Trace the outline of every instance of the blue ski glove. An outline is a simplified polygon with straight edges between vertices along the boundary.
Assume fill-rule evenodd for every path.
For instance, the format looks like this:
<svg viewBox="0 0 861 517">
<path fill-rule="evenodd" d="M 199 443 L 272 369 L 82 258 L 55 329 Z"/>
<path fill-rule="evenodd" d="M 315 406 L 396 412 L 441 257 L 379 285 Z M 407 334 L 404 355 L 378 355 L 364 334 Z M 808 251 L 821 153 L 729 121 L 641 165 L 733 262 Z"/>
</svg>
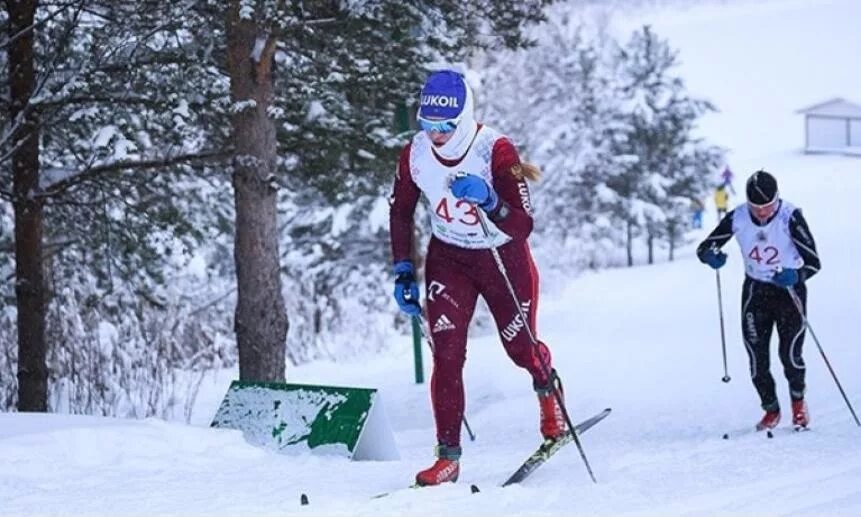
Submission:
<svg viewBox="0 0 861 517">
<path fill-rule="evenodd" d="M 708 249 L 699 257 L 700 261 L 708 265 L 716 270 L 719 269 L 725 265 L 727 258 L 726 254 L 714 248 Z"/>
<path fill-rule="evenodd" d="M 499 201 L 498 196 L 494 189 L 486 183 L 484 179 L 475 175 L 459 173 L 451 184 L 450 188 L 453 195 L 458 198 L 476 204 L 486 212 L 492 212 L 497 206 Z"/>
<path fill-rule="evenodd" d="M 797 269 L 787 268 L 776 271 L 772 278 L 773 283 L 785 288 L 793 286 L 799 282 L 799 275 Z"/>
<path fill-rule="evenodd" d="M 393 269 L 396 276 L 395 282 L 394 295 L 401 311 L 410 316 L 418 316 L 421 312 L 421 308 L 419 304 L 419 292 L 415 277 L 414 267 L 411 261 L 406 260 L 395 263 Z"/>
</svg>

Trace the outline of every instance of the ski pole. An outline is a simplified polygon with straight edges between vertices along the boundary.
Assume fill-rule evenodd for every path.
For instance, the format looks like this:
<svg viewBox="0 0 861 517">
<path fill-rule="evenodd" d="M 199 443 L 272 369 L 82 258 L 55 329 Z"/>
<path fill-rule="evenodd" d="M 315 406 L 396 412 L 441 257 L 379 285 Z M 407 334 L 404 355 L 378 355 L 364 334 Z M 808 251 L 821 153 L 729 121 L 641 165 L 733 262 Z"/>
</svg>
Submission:
<svg viewBox="0 0 861 517">
<path fill-rule="evenodd" d="M 861 422 L 855 412 L 826 355 L 807 318 L 801 301 L 798 295 L 792 286 L 788 286 L 787 290 L 797 309 L 804 325 L 810 333 L 827 367 L 851 413 L 857 425 L 861 428 Z"/>
<path fill-rule="evenodd" d="M 543 372 L 551 382 L 552 391 L 568 427 L 589 475 L 593 482 L 597 482 L 571 419 L 558 388 L 553 383 L 553 375 L 540 349 L 540 345 L 534 335 L 511 282 L 504 264 L 496 246 L 492 246 L 490 250 L 499 271 L 503 277 L 515 307 L 534 348 Z M 490 239 L 490 231 L 482 211 L 479 208 L 476 212 L 485 237 Z"/>
<path fill-rule="evenodd" d="M 424 319 L 421 314 L 413 316 L 418 322 L 421 334 L 425 339 L 432 353 L 434 352 L 434 345 L 430 333 L 426 331 L 426 325 Z M 462 422 L 471 441 L 475 441 L 476 437 L 471 428 L 464 413 L 462 417 Z"/>
<path fill-rule="evenodd" d="M 719 316 L 721 340 L 724 374 L 721 380 L 725 383 L 729 383 L 731 379 L 728 374 L 726 346 L 725 329 L 722 299 L 722 291 L 719 270 L 715 269 L 716 278 L 719 312 Z"/>
</svg>

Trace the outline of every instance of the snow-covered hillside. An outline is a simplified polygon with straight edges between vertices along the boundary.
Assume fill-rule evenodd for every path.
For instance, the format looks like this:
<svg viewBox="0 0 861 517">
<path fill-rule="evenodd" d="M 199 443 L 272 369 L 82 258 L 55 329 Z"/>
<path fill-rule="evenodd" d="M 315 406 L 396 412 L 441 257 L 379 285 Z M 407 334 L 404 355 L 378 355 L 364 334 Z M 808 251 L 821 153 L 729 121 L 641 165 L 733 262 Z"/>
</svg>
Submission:
<svg viewBox="0 0 861 517">
<path fill-rule="evenodd" d="M 191 426 L 154 420 L 134 421 L 53 415 L 0 414 L 0 514 L 64 513 L 347 514 L 572 514 L 627 513 L 704 515 L 713 513 L 861 515 L 861 436 L 809 335 L 805 344 L 812 431 L 793 434 L 785 421 L 772 440 L 749 431 L 761 413 L 749 377 L 738 321 L 742 264 L 733 242 L 727 267 L 721 270 L 731 383 L 723 384 L 715 275 L 684 249 L 676 262 L 583 275 L 541 302 L 539 332 L 552 349 L 575 421 L 610 405 L 614 414 L 582 437 L 599 484 L 591 484 L 574 446 L 566 448 L 521 486 L 497 486 L 538 443 L 538 407 L 527 376 L 510 363 L 494 335 L 472 339 L 466 369 L 468 419 L 479 438 L 464 444 L 461 479 L 457 484 L 421 490 L 404 489 L 418 470 L 430 464 L 435 439 L 426 385 L 412 385 L 411 345 L 404 335 L 392 355 L 351 363 L 315 363 L 289 371 L 291 381 L 379 387 L 402 455 L 397 462 L 351 462 L 333 457 L 276 455 L 247 445 L 239 433 L 206 427 L 235 371 L 204 382 Z M 739 193 L 747 174 L 762 166 L 777 175 L 783 196 L 802 207 L 819 246 L 824 271 L 809 283 L 809 319 L 856 409 L 861 409 L 861 353 L 857 338 L 857 286 L 861 284 L 861 234 L 852 211 L 861 191 L 861 158 L 801 155 L 802 123 L 794 109 L 837 95 L 861 102 L 861 68 L 855 65 L 861 42 L 861 4 L 854 0 L 711 3 L 682 10 L 617 14 L 619 30 L 648 22 L 678 48 L 690 90 L 715 102 L 722 111 L 707 120 L 702 130 L 714 142 L 728 146 Z M 773 368 L 782 404 L 788 406 L 787 388 L 774 352 Z M 309 497 L 308 507 L 298 505 L 302 493 Z M 470 495 L 469 484 L 477 484 L 482 492 Z M 372 500 L 372 495 L 390 491 L 390 497 Z"/>
</svg>

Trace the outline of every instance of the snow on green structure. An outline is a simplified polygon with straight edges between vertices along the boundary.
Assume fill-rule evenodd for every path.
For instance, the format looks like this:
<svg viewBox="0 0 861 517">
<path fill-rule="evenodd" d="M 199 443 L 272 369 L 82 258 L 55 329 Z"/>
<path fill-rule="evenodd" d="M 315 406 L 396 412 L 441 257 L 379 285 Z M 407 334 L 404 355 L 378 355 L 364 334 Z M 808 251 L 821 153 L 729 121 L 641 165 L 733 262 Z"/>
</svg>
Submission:
<svg viewBox="0 0 861 517">
<path fill-rule="evenodd" d="M 356 460 L 397 460 L 399 455 L 380 395 L 376 389 L 280 383 L 233 381 L 220 405 L 212 422 L 211 427 L 239 429 L 250 443 L 283 453 L 300 453 L 309 449 L 317 454 L 340 455 Z"/>
</svg>

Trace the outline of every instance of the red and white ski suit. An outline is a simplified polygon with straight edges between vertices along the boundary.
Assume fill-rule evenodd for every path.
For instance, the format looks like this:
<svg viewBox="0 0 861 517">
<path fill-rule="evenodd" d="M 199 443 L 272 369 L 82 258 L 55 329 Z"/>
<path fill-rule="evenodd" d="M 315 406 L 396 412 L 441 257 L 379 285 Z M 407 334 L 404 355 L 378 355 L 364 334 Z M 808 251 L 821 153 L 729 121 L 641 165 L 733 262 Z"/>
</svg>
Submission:
<svg viewBox="0 0 861 517">
<path fill-rule="evenodd" d="M 503 346 L 515 364 L 527 370 L 532 377 L 534 386 L 546 386 L 549 382 L 536 355 L 536 349 L 524 328 L 527 323 L 537 339 L 536 316 L 538 301 L 538 273 L 526 241 L 533 228 L 529 190 L 525 180 L 513 174 L 512 168 L 520 163 L 519 155 L 509 139 L 486 126 L 480 126 L 465 155 L 456 160 L 445 160 L 437 154 L 427 135 L 419 133 L 402 149 L 391 201 L 390 226 L 393 262 L 411 259 L 415 207 L 422 193 L 428 199 L 433 233 L 427 250 L 425 273 L 428 322 L 434 345 L 433 370 L 430 389 L 439 445 L 459 446 L 461 422 L 464 411 L 464 390 L 462 373 L 466 355 L 467 330 L 479 295 L 484 298 L 495 320 Z M 480 208 L 454 197 L 448 188 L 449 181 L 458 172 L 480 175 L 496 190 L 500 200 L 496 209 L 486 215 L 491 237 L 484 236 L 478 217 Z M 528 322 L 521 321 L 505 281 L 489 249 L 496 246 Z M 550 353 L 544 343 L 539 342 L 539 347 L 548 367 L 552 369 Z"/>
</svg>

